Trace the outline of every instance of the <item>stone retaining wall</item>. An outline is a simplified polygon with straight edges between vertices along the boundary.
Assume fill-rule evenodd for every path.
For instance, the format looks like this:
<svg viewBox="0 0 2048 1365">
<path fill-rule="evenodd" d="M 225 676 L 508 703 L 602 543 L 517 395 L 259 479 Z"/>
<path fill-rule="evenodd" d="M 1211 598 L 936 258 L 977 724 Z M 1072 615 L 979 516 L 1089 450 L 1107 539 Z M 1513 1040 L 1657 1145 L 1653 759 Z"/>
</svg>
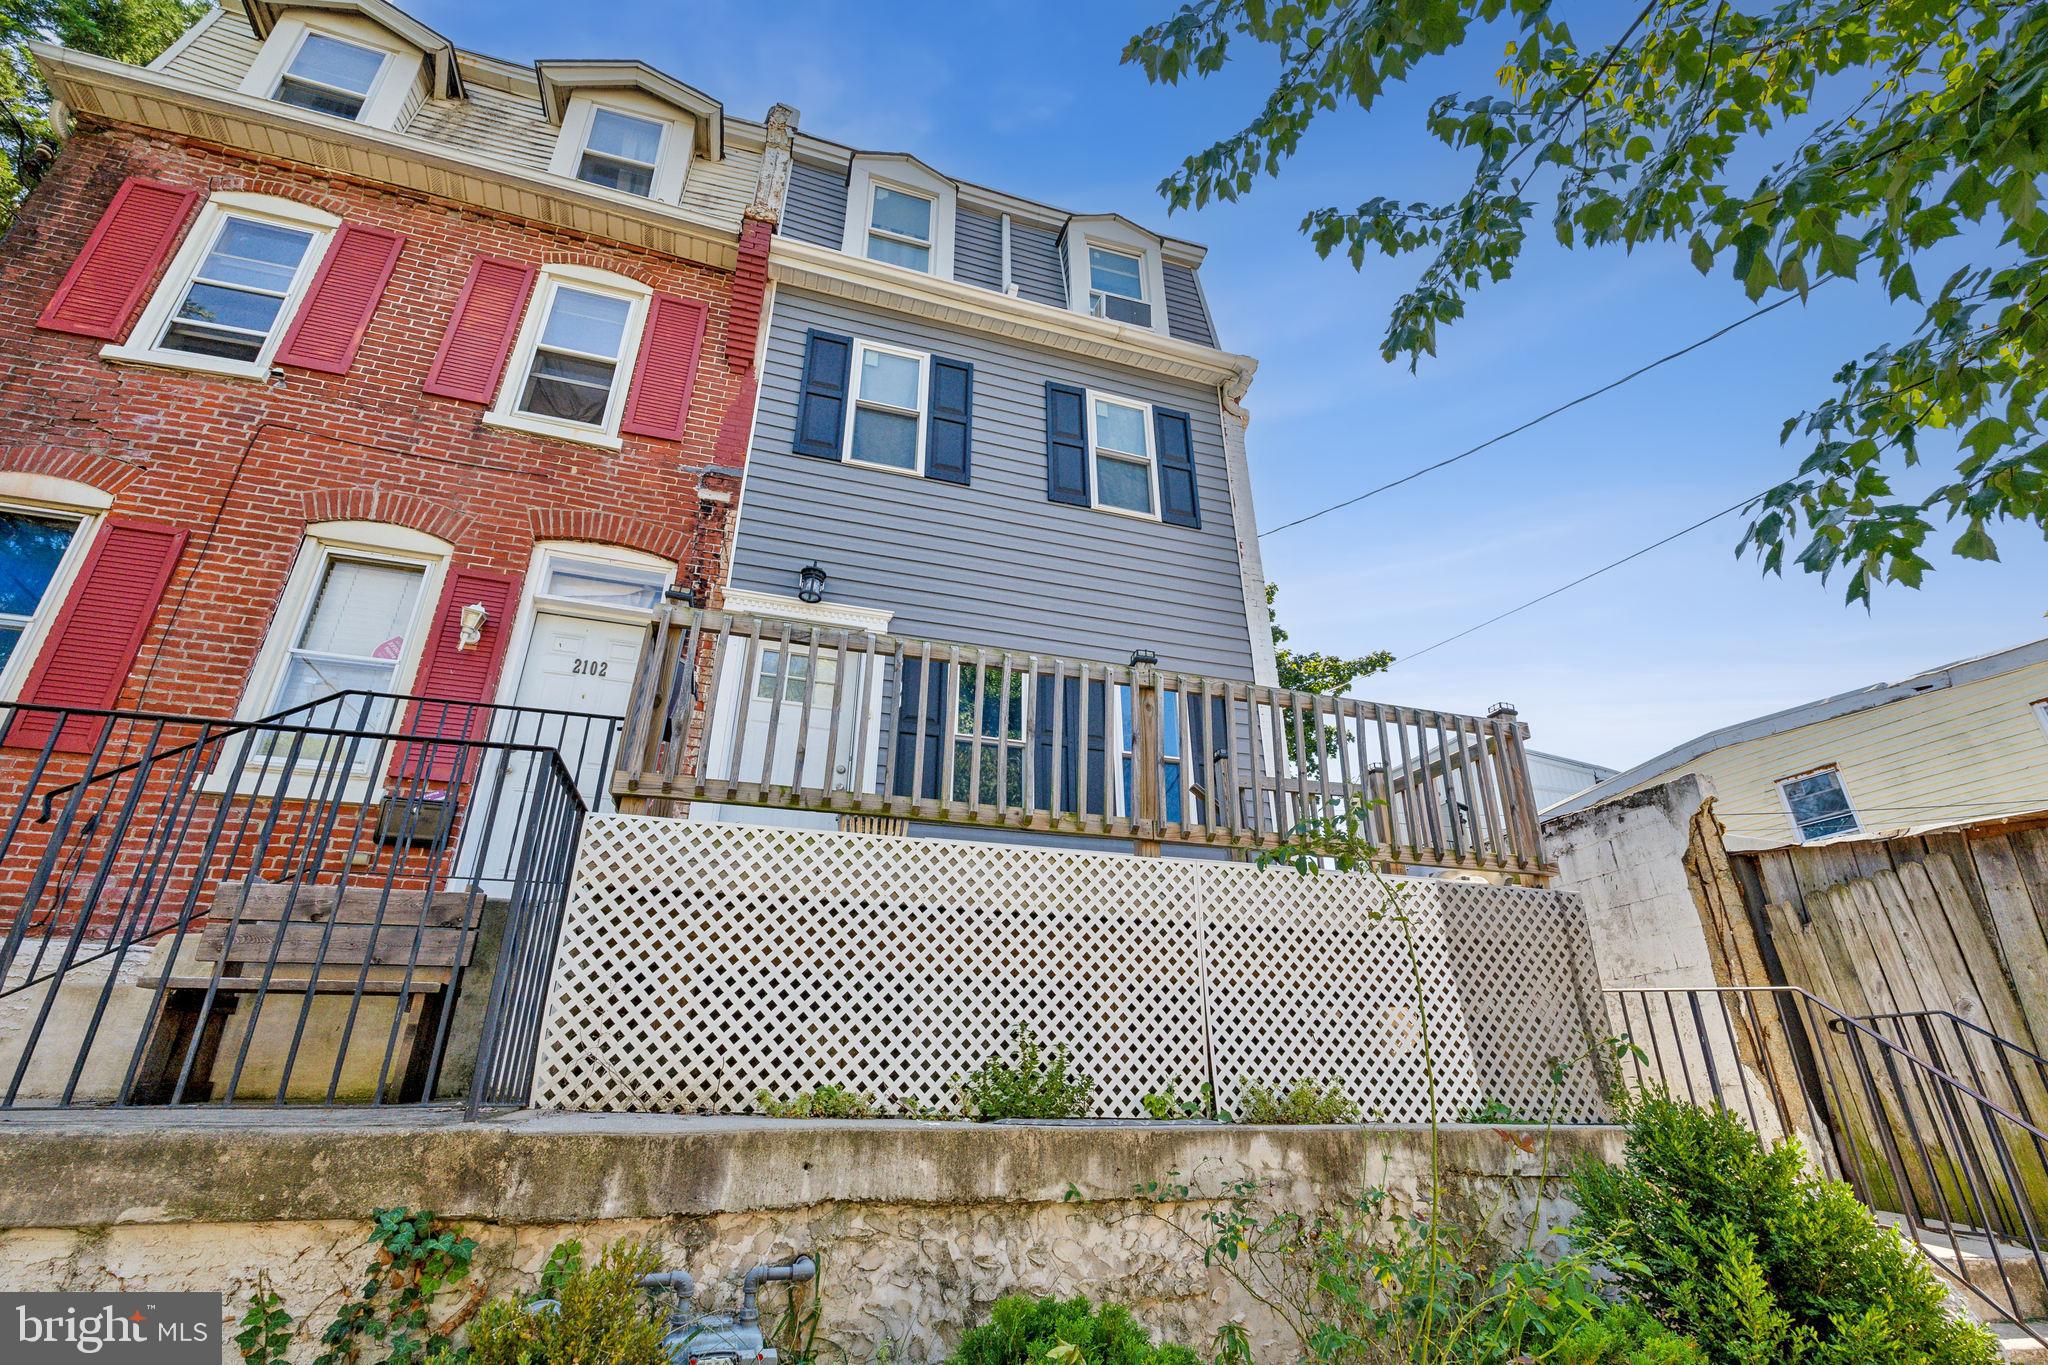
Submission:
<svg viewBox="0 0 2048 1365">
<path fill-rule="evenodd" d="M 1275 1322 L 1203 1265 L 1199 1247 L 1130 1199 L 1136 1184 L 1177 1174 L 1208 1191 L 1244 1176 L 1269 1183 L 1277 1204 L 1320 1207 L 1368 1185 L 1386 1186 L 1404 1208 L 1426 1181 L 1430 1135 L 1419 1127 L 1263 1128 L 1173 1125 L 1031 1126 L 527 1114 L 468 1126 L 425 1117 L 209 1116 L 209 1122 L 167 1127 L 164 1114 L 139 1111 L 103 1116 L 25 1115 L 0 1121 L 0 1289 L 220 1289 L 234 1318 L 261 1272 L 297 1319 L 324 1323 L 361 1267 L 368 1211 L 380 1206 L 428 1207 L 463 1224 L 480 1242 L 480 1273 L 496 1292 L 525 1288 L 555 1242 L 572 1235 L 594 1244 L 627 1234 L 652 1239 L 705 1287 L 700 1302 L 728 1303 L 746 1266 L 811 1251 L 821 1259 L 822 1336 L 855 1360 L 936 1361 L 998 1295 L 1022 1289 L 1128 1302 L 1155 1331 L 1200 1346 L 1233 1317 L 1250 1324 L 1262 1359 L 1285 1360 Z M 1456 1126 L 1441 1131 L 1453 1197 L 1504 1235 L 1563 1222 L 1568 1210 L 1536 1200 L 1539 1131 Z M 1618 1129 L 1557 1130 L 1552 1169 L 1589 1153 L 1609 1160 L 1619 1153 Z M 1204 1204 L 1167 1210 L 1193 1229 Z"/>
</svg>

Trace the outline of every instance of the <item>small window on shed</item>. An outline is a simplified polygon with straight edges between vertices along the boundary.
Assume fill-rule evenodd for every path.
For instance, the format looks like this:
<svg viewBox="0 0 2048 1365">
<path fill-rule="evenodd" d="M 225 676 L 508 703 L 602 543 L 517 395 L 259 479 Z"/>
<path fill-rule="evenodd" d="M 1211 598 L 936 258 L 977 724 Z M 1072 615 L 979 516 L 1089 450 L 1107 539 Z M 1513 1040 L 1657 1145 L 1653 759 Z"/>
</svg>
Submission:
<svg viewBox="0 0 2048 1365">
<path fill-rule="evenodd" d="M 1778 784 L 1799 837 L 1804 842 L 1857 831 L 1860 825 L 1837 770 L 1830 768 L 1783 780 Z"/>
</svg>

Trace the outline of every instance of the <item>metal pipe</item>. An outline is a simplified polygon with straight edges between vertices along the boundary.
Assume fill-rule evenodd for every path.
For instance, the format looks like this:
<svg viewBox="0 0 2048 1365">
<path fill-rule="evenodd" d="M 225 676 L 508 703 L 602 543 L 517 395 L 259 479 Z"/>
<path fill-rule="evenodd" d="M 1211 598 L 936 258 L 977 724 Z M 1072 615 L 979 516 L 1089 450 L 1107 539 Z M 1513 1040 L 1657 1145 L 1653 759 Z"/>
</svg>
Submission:
<svg viewBox="0 0 2048 1365">
<path fill-rule="evenodd" d="M 757 1303 L 758 1289 L 765 1282 L 807 1282 L 815 1277 L 817 1269 L 815 1259 L 809 1255 L 801 1255 L 788 1264 L 780 1266 L 758 1265 L 747 1271 L 742 1284 L 742 1305 L 736 1321 L 741 1325 L 758 1322 L 760 1315 Z"/>
</svg>

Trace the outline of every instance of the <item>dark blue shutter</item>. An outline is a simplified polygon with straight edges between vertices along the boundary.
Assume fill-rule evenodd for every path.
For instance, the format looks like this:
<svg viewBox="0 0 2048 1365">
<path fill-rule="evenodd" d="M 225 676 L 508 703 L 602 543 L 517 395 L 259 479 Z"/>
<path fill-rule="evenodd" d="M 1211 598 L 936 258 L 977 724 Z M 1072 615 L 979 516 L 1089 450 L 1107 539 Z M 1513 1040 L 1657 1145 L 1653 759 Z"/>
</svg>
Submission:
<svg viewBox="0 0 2048 1365">
<path fill-rule="evenodd" d="M 834 460 L 841 460 L 852 346 L 851 338 L 814 330 L 808 333 L 805 363 L 793 445 L 794 453 Z"/>
<path fill-rule="evenodd" d="M 1048 382 L 1046 387 L 1047 453 L 1047 498 L 1051 501 L 1081 506 L 1090 506 L 1085 392 L 1079 388 Z"/>
<path fill-rule="evenodd" d="M 1200 528 L 1199 498 L 1193 461 L 1190 418 L 1187 413 L 1163 408 L 1154 408 L 1156 449 L 1159 461 L 1162 520 L 1168 524 Z"/>
<path fill-rule="evenodd" d="M 925 474 L 929 478 L 963 485 L 970 484 L 973 369 L 970 364 L 935 356 L 931 358 L 930 400 L 926 444 Z"/>
<path fill-rule="evenodd" d="M 1081 814 L 1081 746 L 1076 736 L 1080 721 L 1080 680 L 1075 676 L 1060 679 L 1059 712 L 1061 739 L 1058 761 L 1061 814 Z M 1115 696 L 1100 679 L 1089 680 L 1086 812 L 1100 815 L 1106 812 L 1108 708 Z M 1053 677 L 1040 674 L 1033 711 L 1034 804 L 1039 811 L 1050 811 L 1053 805 L 1055 756 L 1053 751 L 1054 701 Z"/>
<path fill-rule="evenodd" d="M 920 799 L 938 799 L 941 779 L 942 752 L 949 669 L 943 662 L 935 663 L 927 680 L 922 659 L 906 658 L 899 683 L 890 793 L 900 797 L 911 796 L 921 741 L 924 752 L 924 768 Z M 930 684 L 923 687 L 925 707 L 923 734 L 919 736 L 917 711 L 921 684 Z"/>
</svg>

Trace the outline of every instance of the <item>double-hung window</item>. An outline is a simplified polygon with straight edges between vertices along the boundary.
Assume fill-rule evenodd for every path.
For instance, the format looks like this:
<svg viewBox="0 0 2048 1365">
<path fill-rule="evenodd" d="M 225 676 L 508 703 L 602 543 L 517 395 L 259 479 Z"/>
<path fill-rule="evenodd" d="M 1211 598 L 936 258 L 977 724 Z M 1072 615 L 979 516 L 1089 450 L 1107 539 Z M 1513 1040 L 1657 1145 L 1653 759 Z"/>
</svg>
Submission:
<svg viewBox="0 0 2048 1365">
<path fill-rule="evenodd" d="M 560 283 L 551 290 L 544 321 L 521 378 L 516 410 L 524 415 L 606 429 L 621 388 L 620 373 L 627 333 L 634 309 L 632 299 Z"/>
<path fill-rule="evenodd" d="M 315 582 L 291 628 L 290 643 L 273 693 L 263 711 L 267 714 L 306 704 L 345 691 L 393 693 L 401 664 L 410 656 L 420 621 L 419 607 L 426 565 L 335 551 L 322 551 Z M 367 716 L 371 728 L 380 729 L 391 719 L 392 703 L 380 699 L 364 711 L 349 705 L 338 717 L 319 713 L 319 723 L 352 725 Z"/>
<path fill-rule="evenodd" d="M 1152 308 L 1146 297 L 1144 283 L 1144 260 L 1138 256 L 1106 249 L 1090 243 L 1088 247 L 1090 290 L 1090 313 L 1096 317 L 1148 327 L 1152 326 Z"/>
<path fill-rule="evenodd" d="M 917 474 L 923 472 L 925 407 L 929 356 L 865 341 L 856 343 L 854 361 L 854 401 L 849 418 L 848 457 L 851 461 Z"/>
<path fill-rule="evenodd" d="M 79 516 L 22 507 L 0 507 L 0 681 L 0 695 L 12 696 L 14 683 L 29 662 L 21 643 L 44 626 L 54 605 L 55 592 L 72 560 L 84 521 Z"/>
<path fill-rule="evenodd" d="M 880 184 L 873 184 L 865 254 L 871 259 L 927 273 L 931 273 L 936 205 L 932 198 Z"/>
<path fill-rule="evenodd" d="M 278 101 L 352 121 L 360 117 L 389 54 L 308 29 L 271 96 Z"/>
<path fill-rule="evenodd" d="M 1025 673 L 998 665 L 966 666 L 956 669 L 955 742 L 951 800 L 1012 809 L 1023 808 L 1027 726 Z"/>
<path fill-rule="evenodd" d="M 665 126 L 656 120 L 638 117 L 603 107 L 593 109 L 586 141 L 575 173 L 580 180 L 644 197 L 651 196 L 662 147 Z"/>
<path fill-rule="evenodd" d="M 1151 410 L 1147 405 L 1091 393 L 1090 439 L 1094 497 L 1097 507 L 1148 517 L 1157 517 L 1156 479 Z"/>
<path fill-rule="evenodd" d="M 1859 830 L 1859 823 L 1837 770 L 1829 768 L 1782 780 L 1778 784 L 1793 824 L 1802 842 Z"/>
<path fill-rule="evenodd" d="M 221 216 L 211 242 L 189 278 L 154 344 L 157 349 L 254 364 L 268 356 L 280 334 L 286 303 L 296 295 L 318 234 L 307 228 L 259 218 L 228 214 Z"/>
</svg>

